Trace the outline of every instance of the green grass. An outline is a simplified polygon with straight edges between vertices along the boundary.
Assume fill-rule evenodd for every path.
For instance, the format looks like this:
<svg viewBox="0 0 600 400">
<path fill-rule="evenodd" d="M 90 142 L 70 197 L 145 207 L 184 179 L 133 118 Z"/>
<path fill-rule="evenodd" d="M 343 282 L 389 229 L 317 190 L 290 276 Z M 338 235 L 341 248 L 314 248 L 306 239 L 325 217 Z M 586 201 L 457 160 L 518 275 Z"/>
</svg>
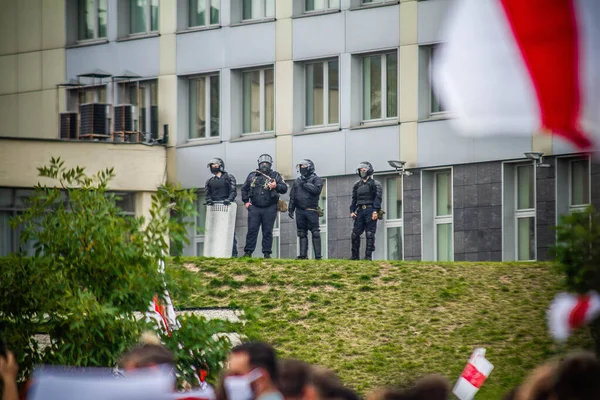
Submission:
<svg viewBox="0 0 600 400">
<path fill-rule="evenodd" d="M 253 325 L 255 335 L 275 346 L 282 357 L 293 357 L 331 368 L 351 387 L 364 394 L 378 387 L 390 385 L 405 386 L 426 373 L 441 373 L 455 383 L 474 347 L 483 346 L 495 368 L 478 395 L 478 399 L 497 399 L 520 382 L 528 371 L 549 358 L 561 355 L 569 349 L 592 346 L 587 331 L 578 332 L 564 347 L 554 344 L 548 336 L 545 321 L 546 307 L 560 288 L 560 278 L 548 264 L 386 262 L 265 260 L 257 259 L 221 260 L 184 257 L 182 266 L 171 265 L 167 270 L 174 281 L 170 287 L 176 307 L 210 307 L 235 305 L 259 310 L 260 317 Z"/>
</svg>

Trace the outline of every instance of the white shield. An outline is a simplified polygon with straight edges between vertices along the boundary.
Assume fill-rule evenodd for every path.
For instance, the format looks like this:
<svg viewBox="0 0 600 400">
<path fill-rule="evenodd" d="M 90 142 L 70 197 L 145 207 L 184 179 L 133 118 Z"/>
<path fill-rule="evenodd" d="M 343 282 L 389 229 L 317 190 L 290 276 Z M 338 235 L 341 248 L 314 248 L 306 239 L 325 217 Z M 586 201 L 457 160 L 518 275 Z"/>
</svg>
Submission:
<svg viewBox="0 0 600 400">
<path fill-rule="evenodd" d="M 237 205 L 233 203 L 229 205 L 220 204 L 208 205 L 207 208 L 205 229 L 204 254 L 205 257 L 228 258 L 232 257 L 233 239 L 237 210 Z"/>
</svg>

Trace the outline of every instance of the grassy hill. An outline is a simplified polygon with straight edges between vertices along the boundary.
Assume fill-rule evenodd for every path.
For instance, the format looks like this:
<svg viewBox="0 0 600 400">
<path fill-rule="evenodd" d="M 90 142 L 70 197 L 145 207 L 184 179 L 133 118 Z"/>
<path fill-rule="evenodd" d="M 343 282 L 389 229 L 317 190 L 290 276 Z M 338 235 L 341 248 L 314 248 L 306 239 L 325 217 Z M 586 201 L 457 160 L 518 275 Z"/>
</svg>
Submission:
<svg viewBox="0 0 600 400">
<path fill-rule="evenodd" d="M 481 346 L 487 348 L 487 357 L 496 367 L 478 395 L 478 399 L 497 399 L 522 380 L 526 373 L 541 362 L 573 348 L 591 346 L 587 331 L 580 332 L 563 347 L 553 344 L 548 335 L 545 322 L 545 309 L 560 287 L 560 278 L 547 263 L 488 263 L 365 262 L 336 260 L 320 261 L 271 260 L 253 259 L 221 260 L 184 257 L 182 266 L 170 265 L 167 271 L 173 280 L 170 289 L 176 307 L 213 307 L 234 305 L 260 309 L 260 318 L 253 325 L 257 336 L 275 345 L 282 357 L 294 357 L 331 368 L 350 386 L 364 394 L 374 388 L 387 385 L 406 385 L 423 374 L 435 372 L 447 376 L 454 384 L 474 347 Z"/>
</svg>

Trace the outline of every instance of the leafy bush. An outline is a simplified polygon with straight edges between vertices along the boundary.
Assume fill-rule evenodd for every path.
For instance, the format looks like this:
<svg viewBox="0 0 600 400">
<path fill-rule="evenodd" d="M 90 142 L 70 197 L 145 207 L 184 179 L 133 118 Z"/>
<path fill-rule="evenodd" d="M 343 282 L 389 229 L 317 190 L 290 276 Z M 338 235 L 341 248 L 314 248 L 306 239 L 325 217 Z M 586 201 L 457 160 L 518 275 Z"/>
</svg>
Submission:
<svg viewBox="0 0 600 400">
<path fill-rule="evenodd" d="M 169 250 L 169 243 L 179 251 L 186 240 L 186 223 L 194 213 L 194 192 L 169 185 L 160 188 L 152 197 L 149 219 L 125 215 L 117 205 L 118 197 L 108 192 L 109 182 L 115 176 L 112 167 L 89 177 L 82 167 L 66 168 L 63 161 L 52 158 L 48 166 L 38 168 L 40 177 L 56 182 L 55 186 L 37 185 L 33 196 L 28 201 L 28 209 L 11 221 L 14 228 L 21 228 L 21 250 L 0 262 L 0 331 L 8 345 L 17 355 L 22 378 L 28 375 L 35 364 L 44 363 L 83 366 L 114 366 L 121 354 L 139 338 L 148 325 L 136 319 L 134 312 L 145 312 L 155 293 L 164 294 L 164 275 L 158 271 L 159 262 Z M 214 336 L 221 327 L 219 323 L 195 317 L 184 318 L 181 330 L 164 337 L 165 344 L 172 349 L 181 361 L 180 374 L 190 380 L 192 360 L 216 375 L 230 347 L 228 339 Z M 51 343 L 42 350 L 33 338 L 34 334 L 48 334 Z"/>
<path fill-rule="evenodd" d="M 582 294 L 592 290 L 600 292 L 600 212 L 596 211 L 593 206 L 589 206 L 584 211 L 572 213 L 561 218 L 560 224 L 556 227 L 557 235 L 557 242 L 553 249 L 553 253 L 558 270 L 563 274 L 565 283 L 569 290 Z M 600 321 L 597 321 L 590 326 L 592 336 L 596 344 L 596 351 L 600 356 Z"/>
</svg>

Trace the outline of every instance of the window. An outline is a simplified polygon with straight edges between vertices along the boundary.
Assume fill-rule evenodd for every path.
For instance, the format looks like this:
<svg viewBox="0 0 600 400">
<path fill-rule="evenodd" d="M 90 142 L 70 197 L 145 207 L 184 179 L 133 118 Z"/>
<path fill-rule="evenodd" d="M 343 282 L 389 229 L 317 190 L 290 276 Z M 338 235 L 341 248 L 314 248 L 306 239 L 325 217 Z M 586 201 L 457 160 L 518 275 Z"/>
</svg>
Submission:
<svg viewBox="0 0 600 400">
<path fill-rule="evenodd" d="M 272 251 L 271 256 L 273 258 L 280 258 L 280 214 L 278 211 L 273 231 Z M 252 255 L 253 258 L 263 258 L 262 247 L 262 228 L 259 232 L 257 239 L 257 244 L 255 250 Z"/>
<path fill-rule="evenodd" d="M 535 260 L 536 256 L 535 219 L 535 173 L 533 165 L 528 164 L 515 166 L 515 190 L 516 200 L 515 198 L 516 207 L 515 216 L 516 220 L 515 224 L 516 232 L 515 238 L 516 240 L 517 260 Z"/>
<path fill-rule="evenodd" d="M 363 121 L 369 121 L 393 118 L 397 117 L 397 54 L 397 52 L 365 56 L 362 61 L 363 87 Z"/>
<path fill-rule="evenodd" d="M 403 260 L 403 208 L 403 177 L 399 177 L 393 177 L 385 179 L 385 226 L 386 240 L 385 244 L 386 248 L 386 259 L 391 260 Z"/>
<path fill-rule="evenodd" d="M 242 0 L 242 20 L 251 20 L 269 18 L 275 18 L 275 0 Z"/>
<path fill-rule="evenodd" d="M 158 16 L 159 0 L 130 0 L 130 34 L 143 34 L 158 31 Z"/>
<path fill-rule="evenodd" d="M 195 204 L 196 208 L 196 212 L 194 228 L 193 242 L 195 247 L 196 255 L 197 257 L 203 256 L 204 252 L 204 237 L 205 233 L 206 211 L 206 196 L 205 192 L 198 192 Z"/>
<path fill-rule="evenodd" d="M 243 129 L 242 133 L 246 134 L 251 133 L 261 133 L 274 131 L 274 68 L 254 70 L 242 71 L 242 87 Z"/>
<path fill-rule="evenodd" d="M 322 178 L 323 185 L 321 193 L 319 200 L 319 206 L 323 211 L 323 215 L 319 219 L 321 243 L 321 254 L 323 259 L 327 259 L 328 250 L 328 246 L 327 242 L 328 238 L 327 231 L 327 180 Z M 314 251 L 312 243 L 312 237 L 309 231 L 308 251 L 308 255 L 309 259 L 314 258 Z M 298 238 L 296 239 L 297 245 L 297 256 L 299 256 L 299 242 Z"/>
<path fill-rule="evenodd" d="M 450 171 L 441 171 L 434 174 L 434 189 L 435 209 L 434 218 L 435 232 L 434 236 L 435 240 L 436 260 L 441 261 L 452 261 L 453 257 L 453 238 L 452 215 L 453 211 L 452 196 L 452 180 Z"/>
<path fill-rule="evenodd" d="M 190 119 L 190 130 L 189 139 L 202 139 L 215 137 L 219 137 L 220 131 L 220 108 L 219 104 L 220 98 L 219 75 L 209 75 L 190 79 L 190 109 L 189 113 Z"/>
<path fill-rule="evenodd" d="M 306 83 L 306 119 L 305 123 L 307 127 L 315 127 L 333 125 L 339 123 L 339 71 L 338 60 L 327 61 L 307 64 L 305 69 L 306 73 L 305 79 Z"/>
<path fill-rule="evenodd" d="M 92 40 L 106 37 L 107 33 L 107 0 L 78 0 L 78 39 L 81 41 Z"/>
<path fill-rule="evenodd" d="M 429 61 L 429 87 L 430 105 L 429 110 L 431 115 L 440 114 L 446 112 L 446 110 L 439 100 L 435 94 L 433 89 L 432 68 L 437 47 L 432 45 L 429 50 L 430 50 Z"/>
<path fill-rule="evenodd" d="M 134 120 L 134 132 L 150 133 L 153 138 L 158 138 L 158 87 L 156 79 L 150 81 L 143 81 L 126 84 L 126 96 L 125 103 L 134 105 L 136 108 L 133 116 Z"/>
<path fill-rule="evenodd" d="M 399 1 L 397 0 L 361 0 L 361 4 L 364 5 L 380 4 L 389 3 L 396 3 Z"/>
<path fill-rule="evenodd" d="M 569 211 L 574 212 L 581 211 L 590 204 L 590 164 L 588 159 L 578 159 L 576 160 L 571 160 L 569 164 Z"/>
<path fill-rule="evenodd" d="M 305 12 L 313 12 L 324 11 L 330 9 L 339 9 L 339 0 L 305 0 Z"/>
<path fill-rule="evenodd" d="M 189 27 L 199 27 L 219 24 L 220 20 L 220 0 L 189 0 Z"/>
</svg>

